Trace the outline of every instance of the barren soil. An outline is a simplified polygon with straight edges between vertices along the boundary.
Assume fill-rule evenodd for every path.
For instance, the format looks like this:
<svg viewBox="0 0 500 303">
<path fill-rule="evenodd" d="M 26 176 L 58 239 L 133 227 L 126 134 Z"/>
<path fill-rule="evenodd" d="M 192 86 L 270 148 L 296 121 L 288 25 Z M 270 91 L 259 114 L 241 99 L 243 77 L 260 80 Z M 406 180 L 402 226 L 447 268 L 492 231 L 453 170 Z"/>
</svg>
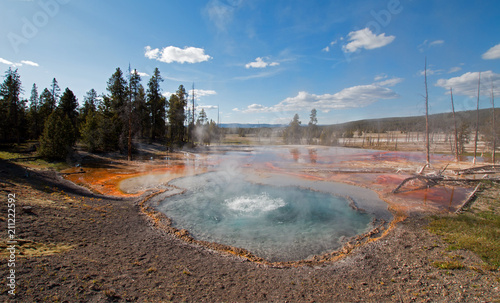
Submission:
<svg viewBox="0 0 500 303">
<path fill-rule="evenodd" d="M 195 244 L 190 244 L 153 226 L 150 219 L 142 213 L 139 204 L 144 196 L 121 198 L 100 195 L 64 179 L 57 172 L 28 170 L 17 164 L 0 160 L 0 189 L 3 199 L 0 209 L 2 247 L 6 247 L 7 194 L 16 193 L 16 232 L 20 253 L 16 258 L 16 296 L 8 295 L 7 278 L 9 269 L 4 248 L 0 268 L 0 296 L 2 301 L 35 302 L 115 302 L 207 301 L 211 302 L 228 301 L 242 302 L 269 301 L 295 302 L 299 301 L 332 302 L 344 301 L 401 302 L 479 302 L 500 300 L 500 274 L 485 267 L 479 257 L 468 251 L 449 251 L 445 242 L 425 229 L 429 217 L 419 212 L 413 212 L 403 221 L 398 223 L 381 239 L 358 247 L 339 260 L 318 265 L 279 268 L 249 261 L 234 255 L 217 252 Z M 466 266 L 462 269 L 438 269 L 432 262 L 458 260 Z"/>
</svg>

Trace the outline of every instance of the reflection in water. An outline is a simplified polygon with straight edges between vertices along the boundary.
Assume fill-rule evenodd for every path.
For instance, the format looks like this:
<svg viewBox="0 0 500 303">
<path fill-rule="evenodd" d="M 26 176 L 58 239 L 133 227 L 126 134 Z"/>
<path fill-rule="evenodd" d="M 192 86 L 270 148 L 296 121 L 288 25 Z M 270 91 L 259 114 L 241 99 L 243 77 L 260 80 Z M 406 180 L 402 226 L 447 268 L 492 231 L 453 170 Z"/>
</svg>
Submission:
<svg viewBox="0 0 500 303">
<path fill-rule="evenodd" d="M 295 162 L 298 162 L 299 160 L 300 155 L 300 151 L 296 148 L 292 148 L 294 149 L 290 149 L 290 153 L 291 153 L 293 158 Z"/>
<path fill-rule="evenodd" d="M 312 148 L 308 150 L 309 154 L 310 163 L 315 164 L 317 163 L 317 150 Z"/>
<path fill-rule="evenodd" d="M 397 196 L 404 197 L 408 204 L 411 202 L 422 205 L 429 209 L 436 209 L 453 212 L 462 204 L 470 193 L 471 189 L 456 187 L 451 187 L 437 186 L 428 188 L 398 193 Z"/>
<path fill-rule="evenodd" d="M 452 208 L 452 206 L 454 195 L 455 189 L 456 188 L 452 187 L 451 198 L 450 196 L 449 205 L 449 210 L 453 209 Z"/>
</svg>

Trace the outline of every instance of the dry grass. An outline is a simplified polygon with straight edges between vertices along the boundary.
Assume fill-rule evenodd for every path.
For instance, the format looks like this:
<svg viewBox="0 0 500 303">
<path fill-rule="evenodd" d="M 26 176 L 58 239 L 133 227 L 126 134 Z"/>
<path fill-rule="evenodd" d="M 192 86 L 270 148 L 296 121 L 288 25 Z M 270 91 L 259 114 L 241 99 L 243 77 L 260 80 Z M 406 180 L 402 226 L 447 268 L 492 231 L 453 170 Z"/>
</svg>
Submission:
<svg viewBox="0 0 500 303">
<path fill-rule="evenodd" d="M 36 242 L 28 240 L 21 239 L 17 239 L 16 250 L 16 257 L 31 257 L 46 256 L 65 252 L 74 249 L 72 245 L 61 243 L 44 243 Z M 10 246 L 4 238 L 0 242 L 0 258 L 4 259 L 8 259 L 11 253 L 6 249 Z"/>
</svg>

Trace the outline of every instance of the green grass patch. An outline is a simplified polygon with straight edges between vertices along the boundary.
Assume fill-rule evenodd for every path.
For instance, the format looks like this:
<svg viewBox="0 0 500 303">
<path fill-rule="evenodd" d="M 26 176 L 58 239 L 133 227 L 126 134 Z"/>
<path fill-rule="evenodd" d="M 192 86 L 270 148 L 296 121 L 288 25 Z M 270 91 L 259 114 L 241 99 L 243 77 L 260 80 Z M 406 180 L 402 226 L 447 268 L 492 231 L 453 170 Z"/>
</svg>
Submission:
<svg viewBox="0 0 500 303">
<path fill-rule="evenodd" d="M 478 255 L 488 264 L 496 267 L 500 267 L 500 215 L 497 208 L 499 201 L 499 185 L 493 185 L 488 188 L 484 198 L 481 193 L 474 203 L 480 204 L 480 209 L 474 207 L 467 212 L 456 215 L 434 216 L 428 226 L 429 231 L 442 237 L 446 242 L 450 244 L 449 250 L 464 249 L 472 251 Z M 487 210 L 489 206 L 494 206 L 495 211 Z M 492 195 L 497 198 L 491 198 Z"/>
<path fill-rule="evenodd" d="M 37 158 L 26 160 L 26 158 L 35 157 L 37 156 L 35 152 L 29 152 L 31 153 L 23 152 L 19 152 L 26 146 L 19 146 L 0 146 L 0 159 L 12 161 L 14 163 L 20 164 L 24 166 L 35 167 L 41 169 L 51 169 L 59 171 L 72 167 L 65 162 L 50 162 L 40 158 Z"/>
</svg>

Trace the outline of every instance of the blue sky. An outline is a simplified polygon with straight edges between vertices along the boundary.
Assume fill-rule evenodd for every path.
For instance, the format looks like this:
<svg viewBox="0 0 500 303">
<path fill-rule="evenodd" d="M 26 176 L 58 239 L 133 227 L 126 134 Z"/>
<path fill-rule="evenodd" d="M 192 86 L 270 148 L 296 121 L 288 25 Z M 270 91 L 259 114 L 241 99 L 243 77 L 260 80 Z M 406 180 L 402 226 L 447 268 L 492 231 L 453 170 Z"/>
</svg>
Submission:
<svg viewBox="0 0 500 303">
<path fill-rule="evenodd" d="M 474 109 L 477 96 L 477 79 L 480 71 L 482 80 L 480 107 L 489 107 L 492 82 L 496 96 L 500 96 L 500 1 L 439 1 L 417 0 L 343 1 L 245 0 L 178 1 L 14 0 L 0 0 L 0 71 L 5 71 L 10 67 L 19 68 L 25 97 L 29 98 L 32 85 L 36 83 L 40 92 L 56 78 L 62 89 L 69 87 L 82 103 L 85 92 L 93 88 L 100 93 L 106 93 L 106 82 L 118 66 L 126 71 L 129 64 L 141 74 L 144 87 L 157 66 L 164 79 L 162 90 L 168 96 L 182 84 L 190 90 L 194 81 L 197 109 L 205 108 L 210 119 L 216 120 L 218 106 L 222 123 L 288 123 L 297 112 L 303 124 L 308 124 L 311 108 L 317 108 L 319 124 L 331 124 L 362 119 L 425 114 L 423 69 L 426 56 L 429 92 L 430 113 L 451 112 L 449 88 L 453 86 L 456 110 Z"/>
</svg>

